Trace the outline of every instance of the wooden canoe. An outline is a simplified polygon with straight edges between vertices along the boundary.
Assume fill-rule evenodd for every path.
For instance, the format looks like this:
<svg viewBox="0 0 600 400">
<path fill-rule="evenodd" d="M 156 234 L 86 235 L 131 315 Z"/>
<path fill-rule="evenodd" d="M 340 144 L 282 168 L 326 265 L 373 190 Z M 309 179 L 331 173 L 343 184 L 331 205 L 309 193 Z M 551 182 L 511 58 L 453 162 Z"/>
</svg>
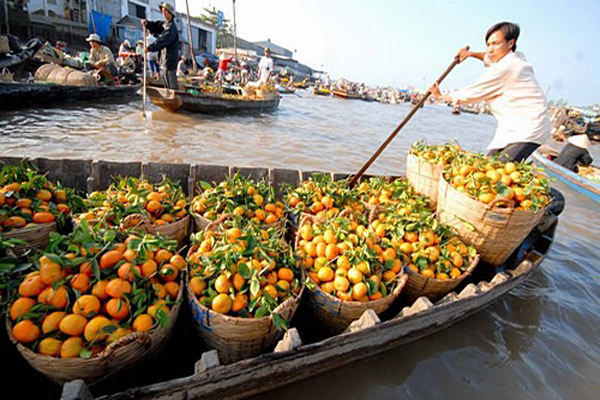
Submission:
<svg viewBox="0 0 600 400">
<path fill-rule="evenodd" d="M 274 111 L 278 107 L 280 100 L 280 95 L 269 99 L 250 99 L 239 96 L 221 97 L 202 94 L 189 93 L 185 91 L 151 87 L 147 87 L 147 93 L 151 101 L 156 105 L 167 111 L 174 112 L 181 110 L 185 110 L 198 113 L 226 113 L 249 112 L 265 112 Z"/>
<path fill-rule="evenodd" d="M 39 83 L 0 83 L 0 110 L 12 110 L 36 106 L 43 106 L 50 105 L 54 106 L 70 102 L 81 102 L 129 99 L 137 95 L 142 85 L 101 86 L 69 86 L 53 84 Z"/>
<path fill-rule="evenodd" d="M 346 91 L 337 89 L 334 89 L 330 92 L 332 92 L 333 96 L 346 99 L 361 99 L 361 96 L 358 94 L 350 93 Z"/>
<path fill-rule="evenodd" d="M 318 95 L 327 96 L 331 95 L 331 90 L 327 89 L 323 89 L 315 87 L 313 90 L 313 94 Z"/>
<path fill-rule="evenodd" d="M 532 153 L 532 158 L 550 174 L 565 183 L 578 192 L 583 194 L 589 197 L 596 202 L 600 202 L 600 184 L 596 183 L 581 176 L 559 165 L 548 159 L 538 152 Z"/>
<path fill-rule="evenodd" d="M 195 366 L 193 375 L 129 389 L 100 397 L 101 400 L 142 399 L 238 399 L 264 392 L 353 362 L 411 342 L 443 329 L 489 305 L 525 281 L 542 262 L 548 253 L 554 240 L 557 218 L 548 215 L 534 230 L 505 264 L 497 270 L 481 263 L 473 274 L 452 292 L 434 304 L 423 297 L 410 304 L 404 304 L 401 297 L 380 320 L 376 315 L 367 312 L 343 334 L 322 338 L 304 334 L 313 331 L 313 324 L 292 321 L 292 327 L 278 346 L 280 350 L 226 365 L 220 365 L 216 351 L 205 352 Z M 151 179 L 159 178 L 163 174 L 175 181 L 179 181 L 187 193 L 201 181 L 220 181 L 228 174 L 235 172 L 257 179 L 266 178 L 277 188 L 284 184 L 296 185 L 311 174 L 307 172 L 281 169 L 251 168 L 186 164 L 130 163 L 84 160 L 55 160 L 40 158 L 31 161 L 50 179 L 60 180 L 67 185 L 91 192 L 107 186 L 114 175 L 142 175 Z M 81 386 L 82 382 L 74 381 L 63 386 L 63 399 L 70 400 L 89 389 Z M 10 165 L 19 162 L 19 158 L 3 157 L 0 161 Z M 333 179 L 345 178 L 348 174 L 332 174 Z"/>
</svg>

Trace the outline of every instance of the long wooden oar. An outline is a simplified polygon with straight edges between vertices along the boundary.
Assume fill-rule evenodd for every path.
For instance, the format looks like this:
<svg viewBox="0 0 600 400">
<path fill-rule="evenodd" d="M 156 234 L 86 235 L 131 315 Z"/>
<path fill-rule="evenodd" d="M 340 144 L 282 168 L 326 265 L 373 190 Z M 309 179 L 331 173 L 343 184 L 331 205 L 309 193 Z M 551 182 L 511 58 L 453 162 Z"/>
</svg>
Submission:
<svg viewBox="0 0 600 400">
<path fill-rule="evenodd" d="M 413 108 L 387 139 L 383 143 L 367 162 L 363 166 L 351 180 L 349 183 L 350 187 L 353 187 L 359 179 L 395 137 L 398 133 L 406 124 L 431 95 L 431 93 L 428 89 L 425 94 L 417 104 Z M 458 55 L 457 55 L 451 64 L 435 82 L 439 85 L 459 62 Z M 466 45 L 465 50 L 469 50 L 470 47 Z"/>
<path fill-rule="evenodd" d="M 143 66 L 143 109 L 142 113 L 144 118 L 146 118 L 146 97 L 147 75 L 147 31 L 145 25 L 143 28 L 144 51 L 143 58 L 144 65 Z"/>
</svg>

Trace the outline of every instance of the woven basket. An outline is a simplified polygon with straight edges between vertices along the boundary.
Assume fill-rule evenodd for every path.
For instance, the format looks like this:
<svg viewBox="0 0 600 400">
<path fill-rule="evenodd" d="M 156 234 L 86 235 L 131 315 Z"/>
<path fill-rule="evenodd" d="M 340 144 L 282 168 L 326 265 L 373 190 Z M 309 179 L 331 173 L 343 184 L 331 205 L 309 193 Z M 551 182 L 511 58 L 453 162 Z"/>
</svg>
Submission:
<svg viewBox="0 0 600 400">
<path fill-rule="evenodd" d="M 275 327 L 272 316 L 257 318 L 249 318 L 233 317 L 212 311 L 200 303 L 188 284 L 187 286 L 188 301 L 191 308 L 195 327 L 200 336 L 208 348 L 218 350 L 219 360 L 224 363 L 228 364 L 272 350 L 284 332 Z M 291 320 L 297 308 L 302 292 L 296 297 L 291 297 L 278 306 L 273 312 L 278 314 L 287 321 Z"/>
<path fill-rule="evenodd" d="M 178 244 L 178 247 L 182 247 L 187 240 L 190 222 L 190 218 L 188 214 L 183 218 L 175 222 L 169 223 L 162 225 L 154 225 L 150 224 L 148 218 L 141 214 L 132 214 L 125 217 L 121 224 L 121 227 L 128 227 L 136 229 L 140 229 L 144 232 L 154 235 L 159 234 L 166 239 L 177 240 Z M 138 224 L 132 224 L 132 221 L 138 221 Z M 90 221 L 91 223 L 95 221 Z"/>
<path fill-rule="evenodd" d="M 472 259 L 470 264 L 460 277 L 454 279 L 442 280 L 426 277 L 413 271 L 406 267 L 404 269 L 408 276 L 408 280 L 402 294 L 402 298 L 409 304 L 411 304 L 420 297 L 424 296 L 433 302 L 437 301 L 455 288 L 468 276 L 474 271 L 479 261 L 479 254 Z"/>
<path fill-rule="evenodd" d="M 59 358 L 37 354 L 16 341 L 12 334 L 11 320 L 7 316 L 6 325 L 10 339 L 16 346 L 20 353 L 31 366 L 54 383 L 60 385 L 76 379 L 83 379 L 88 385 L 97 382 L 111 375 L 136 366 L 145 360 L 153 357 L 162 351 L 166 345 L 176 323 L 180 310 L 183 294 L 183 279 L 182 279 L 177 301 L 168 314 L 168 325 L 164 327 L 158 326 L 149 332 L 134 332 L 114 342 L 108 346 L 100 353 L 88 359 L 78 358 Z"/>
<path fill-rule="evenodd" d="M 322 290 L 319 286 L 315 285 L 315 288 L 310 290 L 310 305 L 311 313 L 321 326 L 331 333 L 336 334 L 343 332 L 353 321 L 359 319 L 367 309 L 371 309 L 379 315 L 388 309 L 401 292 L 407 281 L 408 277 L 405 273 L 401 272 L 396 279 L 397 281 L 394 290 L 386 297 L 376 300 L 366 302 L 350 301 L 344 301 Z M 310 214 L 306 214 L 302 218 L 299 226 L 309 223 L 319 222 L 322 220 Z M 297 234 L 295 241 L 295 247 L 297 249 L 300 238 Z"/>
<path fill-rule="evenodd" d="M 4 239 L 11 239 L 11 238 L 23 240 L 28 244 L 15 246 L 12 250 L 16 256 L 21 256 L 25 253 L 30 250 L 36 251 L 45 249 L 49 242 L 49 233 L 58 231 L 56 221 L 51 223 L 41 224 L 22 228 L 10 231 L 2 234 Z"/>
<path fill-rule="evenodd" d="M 408 154 L 407 159 L 407 167 L 406 175 L 410 183 L 418 193 L 428 196 L 434 205 L 438 200 L 438 194 L 439 180 L 445 166 L 430 163 L 412 154 Z"/>
<path fill-rule="evenodd" d="M 503 264 L 513 252 L 523 241 L 543 216 L 546 208 L 535 211 L 514 209 L 511 205 L 512 201 L 508 201 L 510 208 L 499 208 L 494 206 L 502 202 L 506 204 L 507 200 L 498 200 L 488 205 L 484 204 L 457 190 L 449 184 L 442 175 L 439 183 L 437 212 L 440 222 L 451 226 L 456 230 L 461 240 L 475 247 L 480 256 L 481 260 L 495 266 Z"/>
</svg>

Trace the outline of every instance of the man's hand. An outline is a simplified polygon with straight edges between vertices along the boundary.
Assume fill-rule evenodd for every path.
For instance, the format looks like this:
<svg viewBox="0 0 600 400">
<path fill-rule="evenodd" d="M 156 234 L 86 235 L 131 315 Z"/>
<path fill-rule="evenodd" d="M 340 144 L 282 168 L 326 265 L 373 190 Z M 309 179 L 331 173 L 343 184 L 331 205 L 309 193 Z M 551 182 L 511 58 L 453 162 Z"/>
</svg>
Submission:
<svg viewBox="0 0 600 400">
<path fill-rule="evenodd" d="M 142 20 L 141 23 L 143 27 L 146 27 L 147 24 L 147 20 Z"/>
<path fill-rule="evenodd" d="M 439 84 L 436 82 L 428 89 L 431 94 L 437 99 L 441 96 L 441 94 L 439 88 Z"/>
<path fill-rule="evenodd" d="M 460 63 L 469 57 L 472 56 L 472 52 L 463 48 L 461 48 L 458 52 L 455 57 L 458 59 L 458 63 Z"/>
</svg>

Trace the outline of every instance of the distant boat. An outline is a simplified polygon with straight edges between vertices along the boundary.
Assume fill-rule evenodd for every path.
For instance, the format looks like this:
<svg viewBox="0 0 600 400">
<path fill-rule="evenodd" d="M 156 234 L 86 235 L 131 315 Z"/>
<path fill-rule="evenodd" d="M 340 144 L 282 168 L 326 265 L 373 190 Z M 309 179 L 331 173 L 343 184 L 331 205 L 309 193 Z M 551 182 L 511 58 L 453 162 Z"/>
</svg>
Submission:
<svg viewBox="0 0 600 400">
<path fill-rule="evenodd" d="M 317 95 L 330 96 L 331 94 L 331 90 L 324 88 L 318 87 L 314 87 L 313 90 L 313 94 Z"/>
<path fill-rule="evenodd" d="M 187 91 L 166 89 L 153 87 L 148 87 L 147 92 L 152 103 L 167 111 L 176 112 L 182 109 L 192 112 L 205 113 L 233 113 L 246 111 L 249 112 L 266 112 L 275 110 L 278 106 L 280 101 L 280 96 L 277 94 L 273 96 L 265 98 L 230 95 L 216 95 L 204 93 L 191 93 Z"/>
<path fill-rule="evenodd" d="M 537 151 L 532 154 L 532 158 L 539 164 L 546 169 L 548 173 L 554 176 L 574 189 L 578 192 L 583 194 L 589 197 L 596 202 L 600 202 L 600 184 L 584 177 L 570 170 L 563 167 L 548 159 L 543 155 Z M 596 176 L 600 175 L 598 167 L 593 167 L 596 171 Z"/>
<path fill-rule="evenodd" d="M 361 95 L 353 93 L 351 93 L 347 91 L 339 89 L 334 89 L 333 88 L 332 93 L 335 97 L 338 97 L 346 99 L 361 99 Z"/>
</svg>

